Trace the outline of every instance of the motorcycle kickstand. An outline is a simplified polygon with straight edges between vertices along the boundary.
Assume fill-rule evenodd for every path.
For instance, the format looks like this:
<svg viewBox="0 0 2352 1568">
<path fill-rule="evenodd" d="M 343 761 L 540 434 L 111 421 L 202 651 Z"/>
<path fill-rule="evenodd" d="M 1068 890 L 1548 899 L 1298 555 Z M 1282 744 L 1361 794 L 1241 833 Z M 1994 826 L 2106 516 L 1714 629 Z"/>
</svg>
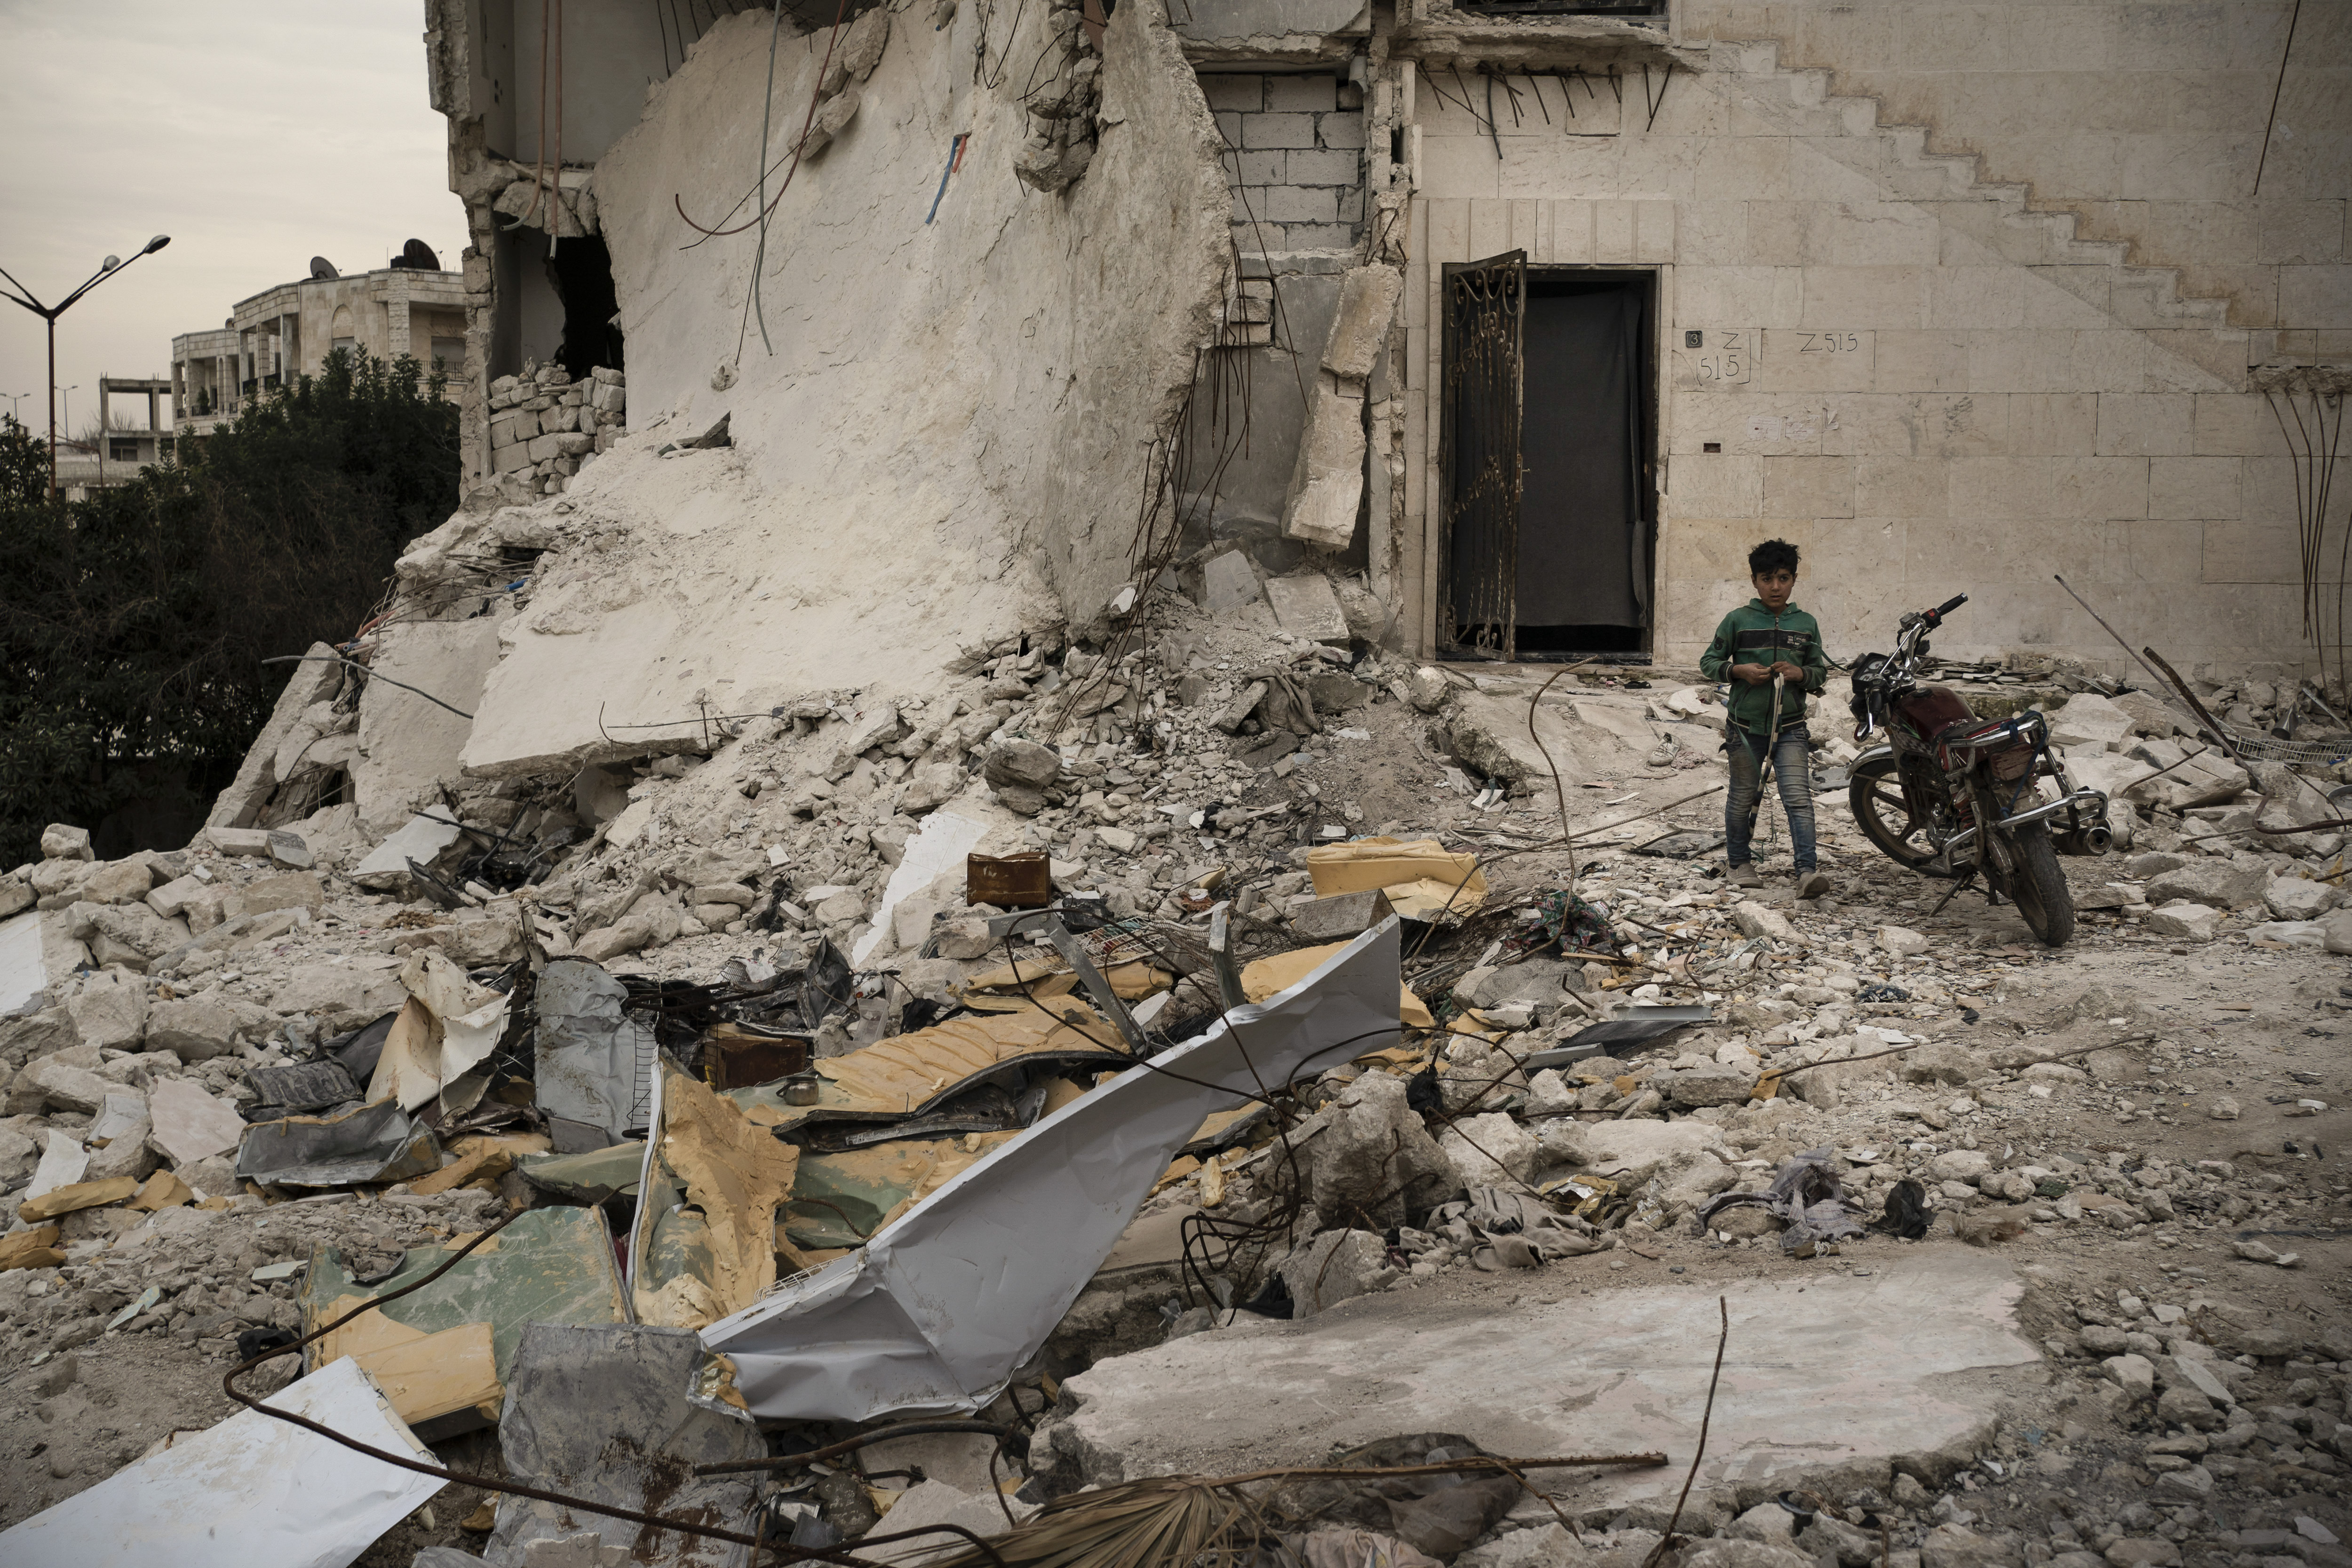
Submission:
<svg viewBox="0 0 2352 1568">
<path fill-rule="evenodd" d="M 1977 873 L 1973 865 L 1959 875 L 1949 890 L 1930 913 L 1930 919 L 1941 914 L 1948 904 L 1973 883 Z"/>
</svg>

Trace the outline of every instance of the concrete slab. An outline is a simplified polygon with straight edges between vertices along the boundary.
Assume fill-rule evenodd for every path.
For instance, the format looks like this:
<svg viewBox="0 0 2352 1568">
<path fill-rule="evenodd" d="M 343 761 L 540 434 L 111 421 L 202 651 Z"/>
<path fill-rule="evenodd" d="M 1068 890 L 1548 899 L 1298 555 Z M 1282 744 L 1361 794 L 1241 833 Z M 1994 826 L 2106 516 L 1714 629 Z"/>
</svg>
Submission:
<svg viewBox="0 0 2352 1568">
<path fill-rule="evenodd" d="M 1294 636 L 1319 642 L 1345 645 L 1349 637 L 1345 615 L 1328 578 L 1318 573 L 1267 579 L 1264 589 L 1283 628 Z"/>
<path fill-rule="evenodd" d="M 372 668 L 388 679 L 371 682 L 361 700 L 357 755 L 351 765 L 354 793 L 362 821 L 378 833 L 398 826 L 411 813 L 437 799 L 439 781 L 456 776 L 472 722 L 391 681 L 405 682 L 469 713 L 478 709 L 487 679 L 500 657 L 499 630 L 510 616 L 499 613 L 451 622 L 410 622 L 382 630 Z"/>
<path fill-rule="evenodd" d="M 1234 549 L 1212 557 L 1202 567 L 1203 607 L 1212 614 L 1221 614 L 1258 600 L 1264 591 L 1259 579 L 1245 552 Z"/>
<path fill-rule="evenodd" d="M 26 911 L 0 923 L 0 1013 L 13 1010 L 47 985 L 48 973 L 43 955 L 43 921 L 39 911 Z"/>
<path fill-rule="evenodd" d="M 1630 749 L 1645 752 L 1657 747 L 1659 731 L 1646 716 L 1645 704 L 1591 699 L 1575 699 L 1569 704 L 1578 719 L 1587 725 L 1609 733 Z"/>
<path fill-rule="evenodd" d="M 1095 1456 L 1087 1479 L 1176 1472 L 1234 1473 L 1265 1466 L 1317 1462 L 1334 1448 L 1404 1431 L 1460 1431 L 1497 1453 L 1529 1456 L 1663 1449 L 1674 1461 L 1667 1469 L 1549 1474 L 1537 1482 L 1575 1510 L 1603 1510 L 1672 1495 L 1680 1486 L 1697 1436 L 1718 1330 L 1716 1290 L 1678 1288 L 1617 1290 L 1469 1314 L 1448 1292 L 1409 1290 L 1359 1298 L 1301 1323 L 1238 1317 L 1234 1325 L 1100 1363 L 1064 1385 L 1081 1405 L 1072 1419 L 1079 1452 Z M 1950 1252 L 1874 1261 L 1866 1279 L 1821 1269 L 1729 1288 L 1730 1337 L 1699 1485 L 1790 1485 L 1796 1475 L 1868 1468 L 1882 1484 L 1894 1458 L 1974 1446 L 1988 1436 L 1998 1370 L 2037 1363 L 2037 1353 L 2017 1332 L 2018 1280 L 2004 1261 Z M 1528 1275 L 1531 1291 L 1601 1267 L 1596 1259 Z"/>
<path fill-rule="evenodd" d="M 906 844 L 904 855 L 886 885 L 880 907 L 852 951 L 853 963 L 862 963 L 888 931 L 892 911 L 901 900 L 917 893 L 947 872 L 960 868 L 994 825 L 941 809 L 924 818 L 921 829 Z"/>
<path fill-rule="evenodd" d="M 462 829 L 444 816 L 419 815 L 410 817 L 405 825 L 384 839 L 351 872 L 352 879 L 362 887 L 394 887 L 408 878 L 409 860 L 429 867 L 461 837 Z"/>
</svg>

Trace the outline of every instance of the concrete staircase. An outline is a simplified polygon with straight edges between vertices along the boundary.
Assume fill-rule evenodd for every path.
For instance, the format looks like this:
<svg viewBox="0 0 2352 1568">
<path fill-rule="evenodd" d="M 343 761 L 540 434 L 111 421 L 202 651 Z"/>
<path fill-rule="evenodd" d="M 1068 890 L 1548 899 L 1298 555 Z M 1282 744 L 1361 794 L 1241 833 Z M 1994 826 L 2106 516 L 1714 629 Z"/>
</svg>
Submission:
<svg viewBox="0 0 2352 1568">
<path fill-rule="evenodd" d="M 1931 126 L 1880 123 L 1881 104 L 1876 97 L 1833 94 L 1831 69 L 1780 66 L 1777 40 L 1711 43 L 1709 69 L 1731 86 L 1739 105 L 1874 184 L 1886 198 L 1930 206 L 1948 227 L 1970 236 L 2007 260 L 2030 268 L 2103 268 L 2107 274 L 2104 309 L 2119 325 L 2145 329 L 2228 331 L 2229 300 L 2184 295 L 2178 268 L 2131 266 L 2126 243 L 2078 239 L 2076 212 L 2033 209 L 2028 184 L 1981 179 L 1979 156 L 1930 152 Z"/>
</svg>

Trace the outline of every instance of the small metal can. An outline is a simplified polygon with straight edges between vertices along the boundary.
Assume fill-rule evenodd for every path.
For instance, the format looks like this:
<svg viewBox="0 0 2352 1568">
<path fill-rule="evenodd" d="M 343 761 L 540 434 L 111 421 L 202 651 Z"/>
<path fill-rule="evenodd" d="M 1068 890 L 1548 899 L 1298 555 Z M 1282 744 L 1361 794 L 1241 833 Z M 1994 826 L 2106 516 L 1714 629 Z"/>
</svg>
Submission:
<svg viewBox="0 0 2352 1568">
<path fill-rule="evenodd" d="M 819 1100 L 821 1079 L 814 1071 L 805 1071 L 789 1076 L 782 1080 L 783 1099 L 788 1105 L 805 1106 L 816 1104 Z"/>
</svg>

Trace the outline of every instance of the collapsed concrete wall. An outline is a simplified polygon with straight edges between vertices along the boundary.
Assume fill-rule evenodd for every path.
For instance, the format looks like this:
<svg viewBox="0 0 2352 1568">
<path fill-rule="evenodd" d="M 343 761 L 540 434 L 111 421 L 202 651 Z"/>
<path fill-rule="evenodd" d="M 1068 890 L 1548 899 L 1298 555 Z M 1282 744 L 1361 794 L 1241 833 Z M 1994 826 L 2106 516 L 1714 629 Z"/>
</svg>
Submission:
<svg viewBox="0 0 2352 1568">
<path fill-rule="evenodd" d="M 758 709 L 814 689 L 886 685 L 892 669 L 936 669 L 961 646 L 1051 619 L 1095 616 L 1124 582 L 1155 439 L 1171 430 L 1223 300 L 1230 267 L 1215 128 L 1158 5 L 1121 5 L 1095 59 L 1075 10 L 1048 11 L 1012 36 L 972 5 L 936 30 L 929 16 L 873 12 L 853 29 L 883 41 L 868 79 L 826 77 L 827 28 L 796 37 L 787 18 L 775 47 L 770 196 L 814 97 L 829 138 L 792 173 L 761 248 L 755 232 L 701 240 L 680 209 L 715 228 L 740 226 L 758 206 L 761 94 L 770 71 L 771 15 L 749 11 L 711 28 L 596 164 L 595 187 L 628 346 L 628 437 L 567 483 L 557 551 L 539 565 L 530 605 L 499 631 L 506 653 L 488 681 L 462 762 L 476 775 L 509 776 L 640 749 L 667 731 L 622 729 L 643 721 Z M 1099 79 L 1092 145 L 1031 138 L 1034 116 Z M 475 518 L 426 540 L 405 571 L 412 586 L 488 538 Z M 731 445 L 657 454 L 727 418 Z"/>
<path fill-rule="evenodd" d="M 1081 616 L 1118 586 L 1141 479 L 1140 444 L 1166 427 L 1213 321 L 1227 263 L 1215 130 L 1158 7 L 1121 8 L 1104 40 L 1100 144 L 1085 175 L 1061 197 L 1040 196 L 1014 178 L 1013 154 L 1028 136 L 1027 68 L 1045 42 L 1036 32 L 994 37 L 974 79 L 987 18 L 973 5 L 937 32 L 911 11 L 896 22 L 856 117 L 795 173 L 769 228 L 758 320 L 744 323 L 754 247 L 748 235 L 697 246 L 676 205 L 711 222 L 754 188 L 761 80 L 768 67 L 766 19 L 749 13 L 713 30 L 677 75 L 650 92 L 644 121 L 609 152 L 598 173 L 640 416 L 673 409 L 690 426 L 729 410 L 752 479 L 793 502 L 850 512 L 893 496 L 906 506 L 887 534 L 929 522 L 971 546 L 995 531 L 990 513 L 1013 521 L 1003 548 L 1047 551 L 1055 585 Z M 776 64 L 778 117 L 803 109 L 825 59 L 823 29 L 782 50 Z M 968 137 L 960 167 L 939 193 L 957 137 Z"/>
</svg>

